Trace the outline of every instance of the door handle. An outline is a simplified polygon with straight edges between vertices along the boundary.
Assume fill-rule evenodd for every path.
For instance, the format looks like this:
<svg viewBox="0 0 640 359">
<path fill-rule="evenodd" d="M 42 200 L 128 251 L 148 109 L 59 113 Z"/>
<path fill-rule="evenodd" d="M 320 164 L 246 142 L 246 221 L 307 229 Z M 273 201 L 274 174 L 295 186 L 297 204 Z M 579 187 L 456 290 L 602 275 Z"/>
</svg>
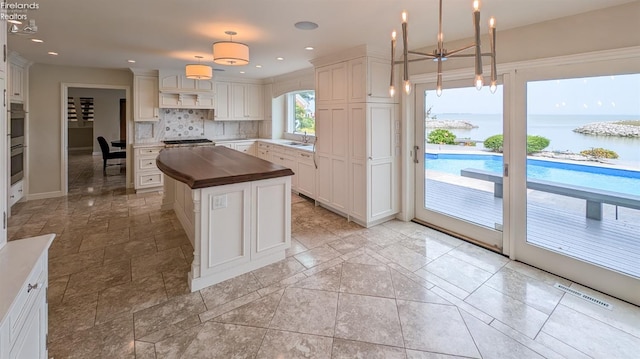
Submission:
<svg viewBox="0 0 640 359">
<path fill-rule="evenodd" d="M 419 146 L 415 145 L 417 146 L 414 146 L 414 163 L 417 164 L 419 163 L 418 154 Z"/>
<path fill-rule="evenodd" d="M 317 134 L 314 142 L 313 145 L 313 160 L 315 168 L 317 169 L 318 167 L 316 160 L 316 144 L 318 140 Z"/>
</svg>

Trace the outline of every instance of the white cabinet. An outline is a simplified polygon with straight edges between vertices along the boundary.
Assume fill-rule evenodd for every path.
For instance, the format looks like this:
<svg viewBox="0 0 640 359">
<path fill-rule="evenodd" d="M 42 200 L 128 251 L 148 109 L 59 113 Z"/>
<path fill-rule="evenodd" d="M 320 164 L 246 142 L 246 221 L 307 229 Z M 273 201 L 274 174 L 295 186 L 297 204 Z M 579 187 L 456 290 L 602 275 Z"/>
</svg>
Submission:
<svg viewBox="0 0 640 359">
<path fill-rule="evenodd" d="M 396 119 L 396 99 L 388 96 L 389 60 L 369 55 L 366 51 L 356 54 L 346 51 L 352 58 L 346 58 L 341 62 L 324 64 L 314 61 L 316 68 L 316 160 L 317 166 L 315 199 L 324 206 L 344 215 L 365 226 L 375 225 L 394 217 L 399 211 L 399 178 L 397 153 L 399 153 L 400 123 Z"/>
<path fill-rule="evenodd" d="M 348 87 L 347 82 L 347 65 L 344 61 L 336 64 L 321 67 L 316 69 L 316 104 L 323 104 L 345 102 L 347 101 L 347 91 Z"/>
<path fill-rule="evenodd" d="M 134 73 L 134 86 L 133 93 L 134 121 L 159 121 L 158 92 L 158 79 L 157 75 L 139 75 Z"/>
<path fill-rule="evenodd" d="M 262 85 L 258 84 L 229 82 L 216 82 L 215 86 L 216 90 L 215 111 L 214 120 L 230 121 L 265 120 L 264 111 L 264 91 Z"/>
<path fill-rule="evenodd" d="M 291 178 L 291 189 L 297 192 L 297 186 L 298 182 L 297 179 L 298 165 L 296 156 L 297 152 L 296 150 L 287 148 L 288 147 L 275 145 L 273 148 L 270 161 L 277 164 L 291 169 L 295 173 Z"/>
<path fill-rule="evenodd" d="M 350 181 L 349 185 L 350 201 L 350 213 L 352 217 L 364 223 L 370 223 L 393 216 L 398 210 L 398 191 L 397 164 L 395 160 L 395 151 L 396 143 L 394 142 L 395 108 L 393 104 L 372 103 L 350 104 L 349 128 L 350 136 Z"/>
<path fill-rule="evenodd" d="M 319 106 L 316 112 L 316 160 L 318 168 L 318 173 L 317 184 L 318 183 L 316 200 L 346 214 L 348 211 L 347 194 L 348 118 L 347 110 L 344 105 L 329 106 Z"/>
<path fill-rule="evenodd" d="M 257 155 L 257 157 L 268 161 L 271 161 L 272 157 L 271 149 L 274 145 L 267 143 L 262 142 L 258 142 Z"/>
<path fill-rule="evenodd" d="M 46 296 L 48 284 L 48 249 L 54 238 L 54 234 L 45 235 L 9 242 L 4 248 L 0 249 L 0 269 L 5 273 L 11 270 L 11 275 L 6 275 L 0 278 L 0 343 L 0 358 L 21 359 L 47 359 L 47 339 L 48 325 L 47 300 Z"/>
<path fill-rule="evenodd" d="M 215 97 L 213 80 L 199 80 L 189 79 L 181 72 L 160 70 L 159 75 L 159 108 L 177 108 L 200 109 L 213 109 L 215 106 Z"/>
<path fill-rule="evenodd" d="M 264 103 L 262 86 L 256 84 L 234 83 L 232 86 L 232 109 L 233 119 L 238 120 L 264 120 L 263 109 Z"/>
<path fill-rule="evenodd" d="M 244 140 L 242 141 L 226 141 L 216 142 L 216 146 L 220 146 L 225 147 L 239 151 L 253 156 L 257 156 L 258 151 L 257 150 L 257 146 L 254 140 Z"/>
<path fill-rule="evenodd" d="M 373 57 L 361 57 L 348 61 L 348 73 L 349 79 L 348 83 L 349 95 L 349 102 L 373 102 L 392 103 L 397 100 L 389 96 L 390 75 L 390 61 L 384 59 Z"/>
<path fill-rule="evenodd" d="M 9 80 L 10 78 L 9 87 L 9 93 L 11 102 L 24 102 L 24 77 L 25 71 L 24 67 L 11 61 L 9 65 Z"/>
<path fill-rule="evenodd" d="M 215 82 L 215 109 L 214 120 L 231 120 L 231 101 L 232 97 L 231 88 L 231 83 L 225 82 Z"/>
<path fill-rule="evenodd" d="M 157 167 L 156 162 L 156 158 L 164 146 L 159 145 L 149 146 L 144 146 L 134 145 L 134 187 L 137 193 L 160 190 L 163 185 L 164 181 L 162 173 Z"/>
<path fill-rule="evenodd" d="M 313 158 L 313 153 L 302 151 L 298 153 L 297 169 L 296 173 L 297 181 L 297 189 L 298 193 L 303 194 L 313 199 L 315 198 L 316 176 L 316 169 Z"/>
<path fill-rule="evenodd" d="M 9 206 L 12 206 L 21 199 L 23 198 L 24 194 L 24 182 L 25 181 L 21 180 L 12 185 L 9 191 Z"/>
</svg>

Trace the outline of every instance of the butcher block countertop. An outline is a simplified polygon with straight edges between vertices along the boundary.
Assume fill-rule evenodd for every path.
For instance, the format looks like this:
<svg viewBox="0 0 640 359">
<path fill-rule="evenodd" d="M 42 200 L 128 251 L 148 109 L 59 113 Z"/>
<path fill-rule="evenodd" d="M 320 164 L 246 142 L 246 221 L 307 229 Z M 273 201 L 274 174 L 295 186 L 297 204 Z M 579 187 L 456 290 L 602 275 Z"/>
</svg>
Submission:
<svg viewBox="0 0 640 359">
<path fill-rule="evenodd" d="M 206 146 L 202 147 L 168 148 L 161 151 L 156 160 L 157 167 L 166 175 L 176 180 L 187 184 L 190 188 L 195 189 L 239 183 L 295 175 L 291 169 L 272 163 L 244 153 L 220 146 Z"/>
</svg>

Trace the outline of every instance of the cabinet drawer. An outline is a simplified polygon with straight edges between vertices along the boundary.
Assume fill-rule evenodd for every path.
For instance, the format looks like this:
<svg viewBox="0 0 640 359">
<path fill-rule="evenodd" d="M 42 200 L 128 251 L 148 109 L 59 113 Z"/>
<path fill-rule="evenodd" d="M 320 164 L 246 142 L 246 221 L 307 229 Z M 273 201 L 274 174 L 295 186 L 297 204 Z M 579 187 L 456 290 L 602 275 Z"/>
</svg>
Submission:
<svg viewBox="0 0 640 359">
<path fill-rule="evenodd" d="M 145 157 L 139 158 L 137 160 L 137 170 L 152 170 L 157 169 L 156 160 L 154 157 L 146 156 Z"/>
<path fill-rule="evenodd" d="M 162 149 L 163 148 L 158 147 L 150 148 L 152 147 L 148 148 L 140 148 L 136 149 L 136 156 L 151 156 L 155 158 L 159 153 Z"/>
<path fill-rule="evenodd" d="M 313 163 L 313 153 L 309 152 L 299 152 L 297 157 L 299 162 L 312 163 Z"/>
<path fill-rule="evenodd" d="M 163 185 L 163 177 L 162 173 L 157 172 L 159 173 L 140 174 L 137 178 L 138 178 L 138 188 L 149 187 L 154 187 Z"/>
<path fill-rule="evenodd" d="M 45 257 L 39 259 L 32 270 L 26 283 L 16 298 L 14 303 L 15 307 L 9 312 L 10 334 L 10 342 L 13 342 L 18 335 L 20 330 L 29 314 L 32 310 L 33 304 L 40 292 L 45 291 L 47 280 L 44 265 Z"/>
<path fill-rule="evenodd" d="M 258 148 L 263 149 L 269 149 L 273 146 L 271 144 L 262 142 L 259 142 L 258 144 Z"/>
</svg>

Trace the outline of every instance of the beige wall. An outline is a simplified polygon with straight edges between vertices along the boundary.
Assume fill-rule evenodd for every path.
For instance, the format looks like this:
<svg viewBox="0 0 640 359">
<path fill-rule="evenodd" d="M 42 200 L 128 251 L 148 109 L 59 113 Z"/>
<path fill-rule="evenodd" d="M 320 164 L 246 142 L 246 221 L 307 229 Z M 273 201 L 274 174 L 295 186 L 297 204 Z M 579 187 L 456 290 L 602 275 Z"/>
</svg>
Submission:
<svg viewBox="0 0 640 359">
<path fill-rule="evenodd" d="M 506 63 L 568 55 L 636 46 L 640 46 L 639 24 L 640 20 L 640 0 L 627 4 L 610 8 L 508 30 L 500 30 L 500 19 L 497 19 L 497 36 L 496 45 L 498 72 L 500 63 Z M 411 64 L 409 70 L 410 74 L 432 73 L 436 71 L 436 64 L 430 60 Z M 455 59 L 444 64 L 444 78 L 446 82 L 446 69 L 473 67 L 472 60 Z M 445 49 L 454 49 L 470 43 L 471 39 L 461 41 L 445 43 Z M 489 52 L 489 36 L 483 36 L 481 40 L 483 47 L 483 52 Z M 422 50 L 429 52 L 435 47 L 431 46 Z M 490 59 L 484 58 L 483 63 L 488 66 Z M 446 26 L 444 32 L 446 40 Z M 480 31 L 489 31 L 485 28 Z M 471 18 L 468 25 L 471 26 Z"/>
<path fill-rule="evenodd" d="M 35 64 L 29 68 L 29 131 L 27 135 L 29 147 L 28 152 L 28 196 L 49 195 L 54 195 L 62 190 L 60 171 L 62 165 L 61 106 L 61 83 L 95 84 L 117 86 L 128 86 L 132 88 L 132 73 L 128 70 L 116 70 Z"/>
</svg>

